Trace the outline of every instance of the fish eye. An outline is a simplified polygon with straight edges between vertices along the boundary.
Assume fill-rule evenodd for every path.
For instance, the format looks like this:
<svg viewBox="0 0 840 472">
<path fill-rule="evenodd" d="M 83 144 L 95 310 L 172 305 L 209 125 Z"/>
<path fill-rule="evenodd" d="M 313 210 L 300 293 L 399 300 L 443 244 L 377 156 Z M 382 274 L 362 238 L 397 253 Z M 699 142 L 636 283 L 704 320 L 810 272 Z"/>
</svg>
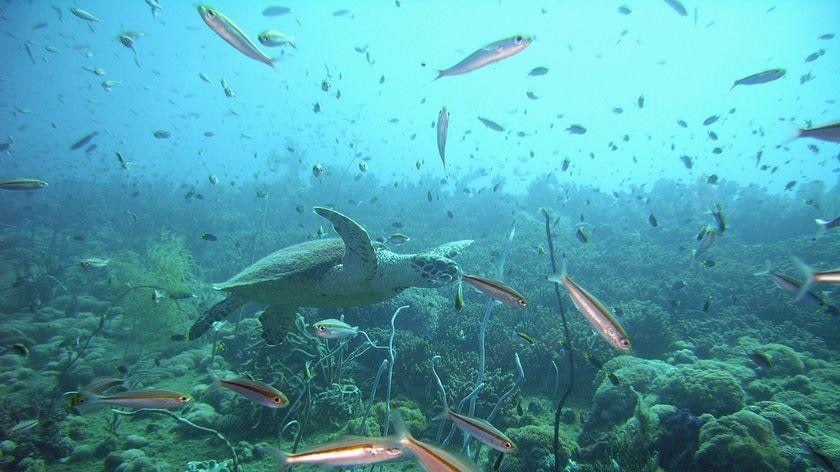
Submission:
<svg viewBox="0 0 840 472">
<path fill-rule="evenodd" d="M 183 396 L 183 395 L 178 397 L 178 400 L 182 402 L 187 402 L 189 401 L 189 397 L 187 396 Z"/>
<path fill-rule="evenodd" d="M 520 34 L 520 36 L 516 36 L 514 39 L 515 44 L 520 44 L 523 42 L 523 38 Z"/>
<path fill-rule="evenodd" d="M 273 403 L 278 404 L 282 404 L 282 400 L 278 396 L 274 396 L 272 399 Z"/>
<path fill-rule="evenodd" d="M 321 326 L 317 326 L 317 328 L 320 332 L 324 332 L 326 331 L 326 327 L 323 325 L 319 325 Z"/>
<path fill-rule="evenodd" d="M 525 300 L 518 300 L 518 304 L 523 307 L 527 306 L 527 301 Z"/>
<path fill-rule="evenodd" d="M 630 343 L 629 340 L 625 339 L 621 339 L 619 342 L 620 345 L 625 348 L 629 348 L 630 347 Z"/>
<path fill-rule="evenodd" d="M 504 447 L 508 449 L 512 449 L 513 447 L 512 443 L 508 441 L 505 441 L 503 444 Z"/>
<path fill-rule="evenodd" d="M 207 11 L 208 16 L 212 18 L 215 17 L 215 13 L 213 9 L 208 8 Z"/>
</svg>

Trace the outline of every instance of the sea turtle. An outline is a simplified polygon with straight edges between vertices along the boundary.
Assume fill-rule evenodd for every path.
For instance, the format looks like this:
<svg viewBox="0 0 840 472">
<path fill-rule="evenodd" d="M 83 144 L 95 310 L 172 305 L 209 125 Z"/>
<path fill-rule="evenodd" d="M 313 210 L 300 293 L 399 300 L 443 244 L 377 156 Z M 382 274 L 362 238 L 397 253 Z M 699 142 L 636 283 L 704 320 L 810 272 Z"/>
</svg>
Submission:
<svg viewBox="0 0 840 472">
<path fill-rule="evenodd" d="M 214 322 L 221 320 L 250 300 L 269 304 L 260 317 L 263 338 L 271 345 L 282 342 L 292 324 L 296 311 L 300 307 L 325 308 L 342 308 L 372 304 L 391 298 L 409 287 L 436 288 L 458 280 L 461 272 L 458 264 L 450 259 L 474 242 L 470 240 L 450 242 L 425 253 L 404 255 L 393 253 L 381 243 L 372 241 L 365 229 L 347 216 L 327 208 L 315 207 L 313 212 L 330 221 L 340 238 L 311 240 L 281 249 L 263 258 L 225 282 L 214 285 L 214 289 L 229 292 L 228 297 L 207 310 L 191 327 L 188 338 L 195 339 L 210 328 Z"/>
</svg>

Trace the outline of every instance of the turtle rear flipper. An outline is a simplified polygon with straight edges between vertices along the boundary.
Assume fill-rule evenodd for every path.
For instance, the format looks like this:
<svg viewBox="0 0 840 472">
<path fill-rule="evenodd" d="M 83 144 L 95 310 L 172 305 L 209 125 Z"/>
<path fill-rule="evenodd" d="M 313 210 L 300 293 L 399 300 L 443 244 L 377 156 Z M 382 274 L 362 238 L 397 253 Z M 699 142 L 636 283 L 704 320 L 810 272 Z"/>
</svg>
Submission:
<svg viewBox="0 0 840 472">
<path fill-rule="evenodd" d="M 456 256 L 462 251 L 468 247 L 473 243 L 473 240 L 461 240 L 443 244 L 427 252 L 427 254 L 439 256 L 451 259 Z"/>
<path fill-rule="evenodd" d="M 336 232 L 343 240 L 345 247 L 345 253 L 342 260 L 343 270 L 347 278 L 368 281 L 374 277 L 378 268 L 377 256 L 367 231 L 352 219 L 338 212 L 322 207 L 315 207 L 313 211 L 331 222 Z"/>
<path fill-rule="evenodd" d="M 195 340 L 212 327 L 213 323 L 220 321 L 228 316 L 247 302 L 247 299 L 231 293 L 227 298 L 217 303 L 203 313 L 199 319 L 195 321 L 189 331 L 188 340 Z"/>
<path fill-rule="evenodd" d="M 269 305 L 260 316 L 259 319 L 262 325 L 262 336 L 268 345 L 277 345 L 283 342 L 294 322 L 296 310 L 297 309 L 278 305 Z"/>
</svg>

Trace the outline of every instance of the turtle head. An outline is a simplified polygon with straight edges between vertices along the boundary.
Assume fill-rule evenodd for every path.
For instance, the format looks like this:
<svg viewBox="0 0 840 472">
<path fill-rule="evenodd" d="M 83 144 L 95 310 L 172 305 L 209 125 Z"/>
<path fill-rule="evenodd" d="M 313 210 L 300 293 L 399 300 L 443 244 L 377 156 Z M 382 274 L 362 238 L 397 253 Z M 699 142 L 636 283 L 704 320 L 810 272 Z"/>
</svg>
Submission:
<svg viewBox="0 0 840 472">
<path fill-rule="evenodd" d="M 456 281 L 460 275 L 460 268 L 456 262 L 448 258 L 434 254 L 419 254 L 411 257 L 411 268 L 414 274 L 412 286 L 427 288 L 435 288 L 443 286 Z"/>
</svg>

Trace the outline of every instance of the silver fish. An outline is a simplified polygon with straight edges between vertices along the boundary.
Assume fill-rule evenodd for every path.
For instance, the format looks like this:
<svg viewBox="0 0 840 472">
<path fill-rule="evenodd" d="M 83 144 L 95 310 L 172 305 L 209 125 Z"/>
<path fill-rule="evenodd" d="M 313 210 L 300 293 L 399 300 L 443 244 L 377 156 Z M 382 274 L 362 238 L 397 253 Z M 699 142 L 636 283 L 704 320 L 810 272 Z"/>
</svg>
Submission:
<svg viewBox="0 0 840 472">
<path fill-rule="evenodd" d="M 77 17 L 86 21 L 91 22 L 96 22 L 101 23 L 100 19 L 90 13 L 80 9 L 74 8 L 70 8 L 71 13 Z"/>
<path fill-rule="evenodd" d="M 786 72 L 786 69 L 777 68 L 764 71 L 739 79 L 735 81 L 730 89 L 730 91 L 739 85 L 752 85 L 761 84 L 777 80 L 785 76 Z"/>
<path fill-rule="evenodd" d="M 288 45 L 295 49 L 297 49 L 293 38 L 281 32 L 272 30 L 262 32 L 258 36 L 259 42 L 265 46 L 270 47 L 275 47 Z"/>
<path fill-rule="evenodd" d="M 517 449 L 515 445 L 509 438 L 490 423 L 482 419 L 460 414 L 447 409 L 439 418 L 447 418 L 453 421 L 457 426 L 468 434 L 474 437 L 483 443 L 503 453 L 514 453 Z"/>
<path fill-rule="evenodd" d="M 774 271 L 768 261 L 766 264 L 766 270 L 754 273 L 755 276 L 766 276 L 770 278 L 776 286 L 789 294 L 797 297 L 796 300 L 803 300 L 812 306 L 819 307 L 825 306 L 826 302 L 818 295 L 811 291 L 805 291 L 801 294 L 799 293 L 802 286 L 799 282 L 788 276 Z"/>
<path fill-rule="evenodd" d="M 251 58 L 274 68 L 274 61 L 269 57 L 262 53 L 257 47 L 242 31 L 239 27 L 221 13 L 209 6 L 199 5 L 197 8 L 202 18 L 209 27 L 223 39 L 236 49 L 245 55 Z"/>
<path fill-rule="evenodd" d="M 448 175 L 448 172 L 445 154 L 445 150 L 449 123 L 449 113 L 447 108 L 445 105 L 439 113 L 437 125 L 437 141 L 439 153 L 446 175 Z"/>
<path fill-rule="evenodd" d="M 512 37 L 497 41 L 473 53 L 455 65 L 447 69 L 440 70 L 435 80 L 444 77 L 458 75 L 467 73 L 514 55 L 522 51 L 531 44 L 532 38 L 522 35 L 517 35 Z"/>
<path fill-rule="evenodd" d="M 684 6 L 683 6 L 679 0 L 665 0 L 666 3 L 680 15 L 683 16 L 687 16 L 687 11 Z"/>
<path fill-rule="evenodd" d="M 479 469 L 466 458 L 458 454 L 416 439 L 412 436 L 405 425 L 399 410 L 394 410 L 394 423 L 396 428 L 399 444 L 410 451 L 423 469 L 427 472 L 479 472 Z"/>
<path fill-rule="evenodd" d="M 840 122 L 836 122 L 817 127 L 800 129 L 799 129 L 795 139 L 802 138 L 811 138 L 831 142 L 840 142 Z"/>
<path fill-rule="evenodd" d="M 495 131 L 499 132 L 503 132 L 504 128 L 500 125 L 492 120 L 488 119 L 478 116 L 477 118 L 488 128 Z"/>
<path fill-rule="evenodd" d="M 398 443 L 393 438 L 357 438 L 353 437 L 324 444 L 303 452 L 289 454 L 272 447 L 266 447 L 267 451 L 277 460 L 278 464 L 277 472 L 284 471 L 295 465 L 308 464 L 326 467 L 346 467 L 399 461 L 405 459 L 406 455 Z"/>
<path fill-rule="evenodd" d="M 338 339 L 350 336 L 355 336 L 358 332 L 358 327 L 354 327 L 342 321 L 335 319 L 325 319 L 313 324 L 314 331 L 317 336 L 327 339 Z"/>
</svg>

